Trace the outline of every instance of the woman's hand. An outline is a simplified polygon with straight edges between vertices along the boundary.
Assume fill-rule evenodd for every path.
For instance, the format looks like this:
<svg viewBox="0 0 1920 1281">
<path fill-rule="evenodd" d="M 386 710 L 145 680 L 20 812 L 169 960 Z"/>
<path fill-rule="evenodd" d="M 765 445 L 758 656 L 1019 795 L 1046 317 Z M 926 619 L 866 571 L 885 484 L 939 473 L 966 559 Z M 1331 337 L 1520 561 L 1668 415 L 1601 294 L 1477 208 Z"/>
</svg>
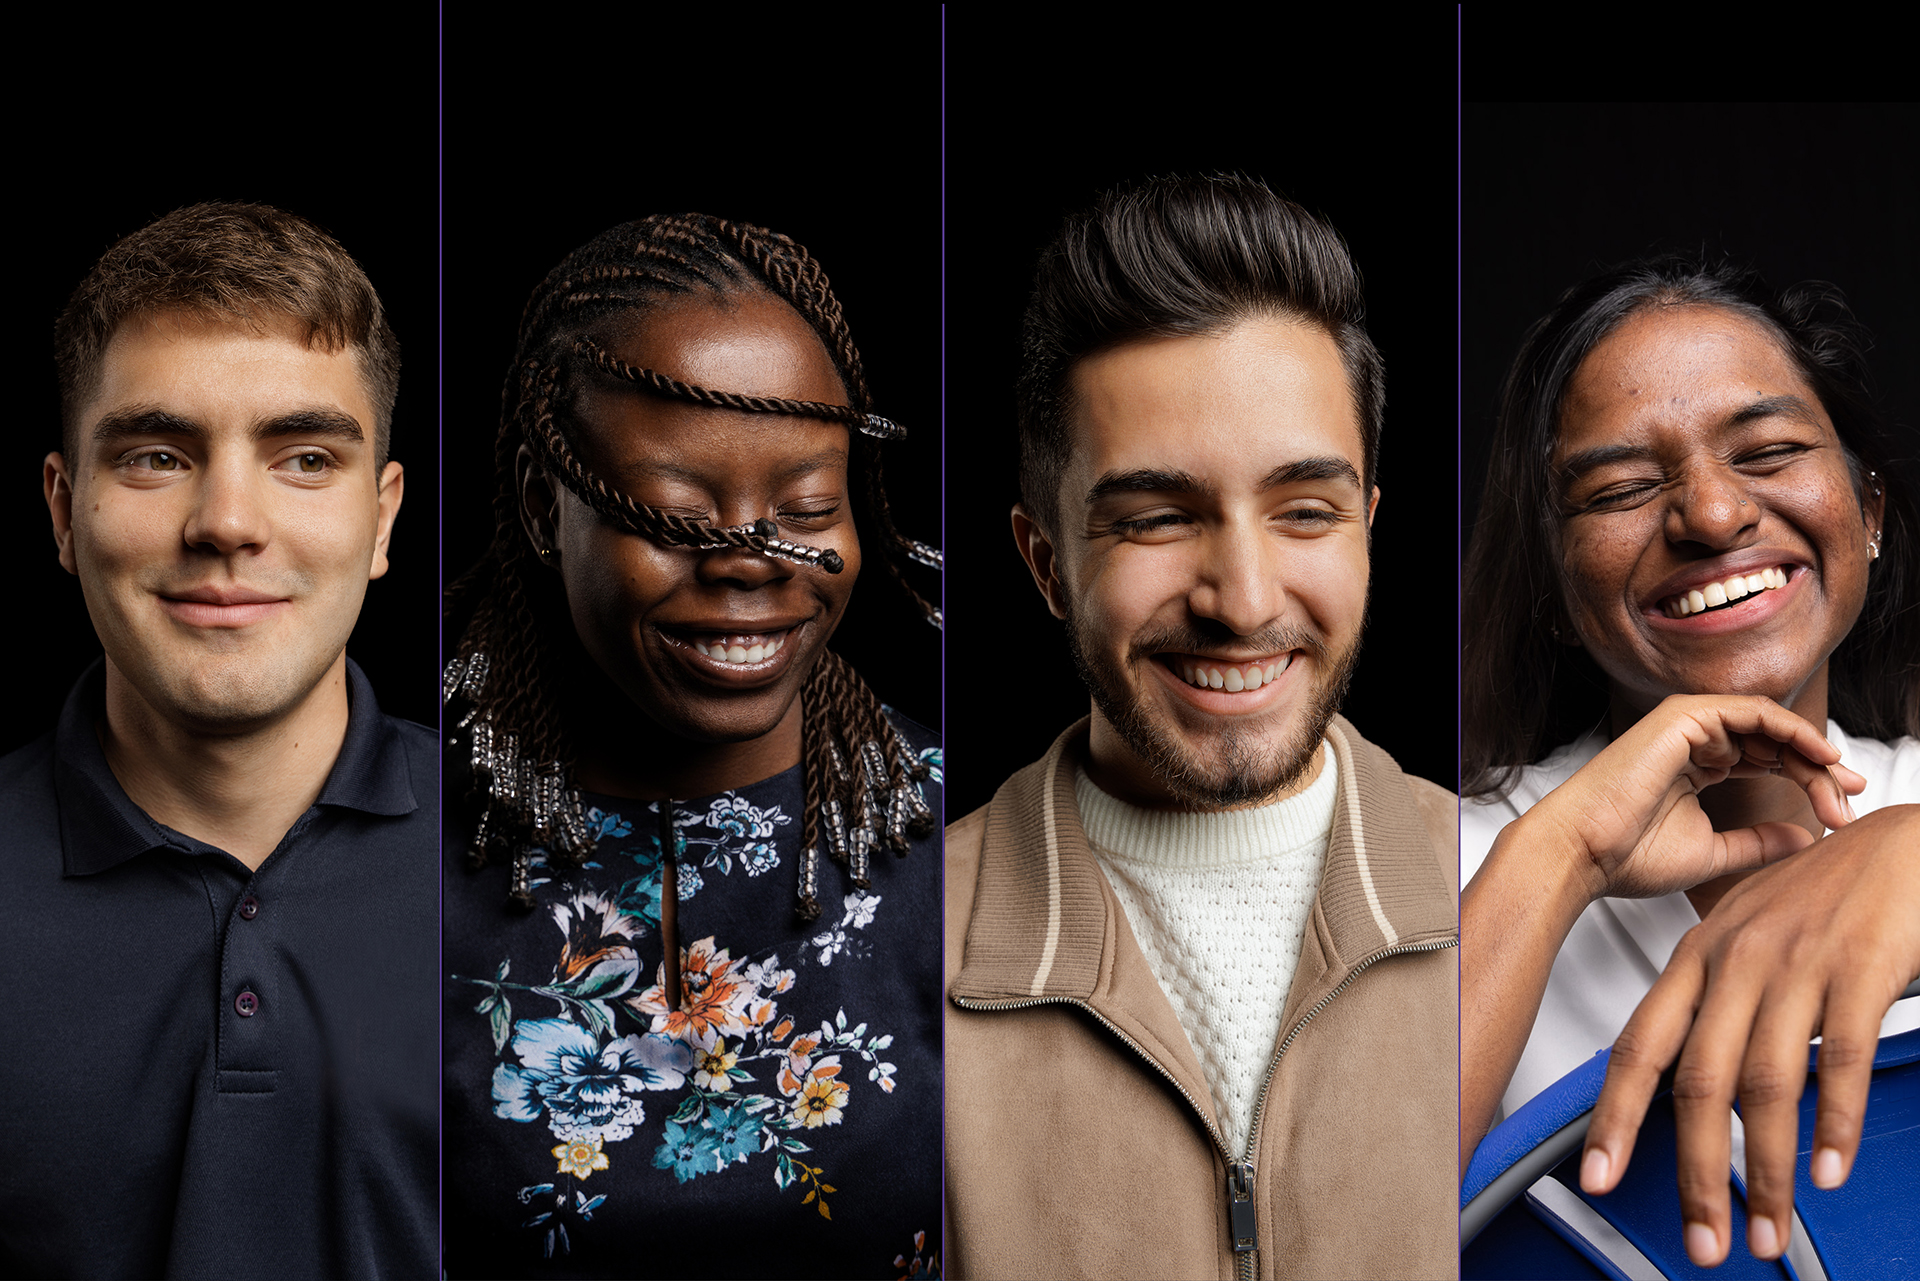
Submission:
<svg viewBox="0 0 1920 1281">
<path fill-rule="evenodd" d="M 1865 779 L 1837 765 L 1838 753 L 1808 722 L 1766 698 L 1686 695 L 1667 699 L 1580 770 L 1506 828 L 1462 896 L 1462 1170 L 1488 1127 L 1527 1042 L 1556 955 L 1581 912 L 1599 896 L 1646 897 L 1686 889 L 1730 872 L 1775 863 L 1811 842 L 1812 834 L 1792 822 L 1770 822 L 1717 834 L 1698 801 L 1699 790 L 1729 778 L 1782 773 L 1806 790 L 1821 821 L 1836 828 L 1850 820 L 1845 794 L 1864 789 Z"/>
<path fill-rule="evenodd" d="M 1758 697 L 1678 696 L 1668 698 L 1528 812 L 1535 826 L 1550 824 L 1560 828 L 1559 847 L 1572 852 L 1589 902 L 1600 897 L 1652 897 L 1690 888 L 1725 874 L 1774 862 L 1812 842 L 1812 835 L 1794 823 L 1768 822 L 1729 832 L 1715 832 L 1697 797 L 1701 790 L 1730 778 L 1782 774 L 1805 790 L 1821 823 L 1839 829 L 1853 818 L 1845 796 L 1864 790 L 1865 779 L 1837 765 L 1840 755 L 1810 723 L 1768 699 Z"/>
<path fill-rule="evenodd" d="M 1617 1041 L 1586 1141 L 1580 1180 L 1588 1192 L 1609 1192 L 1624 1174 L 1641 1121 L 1663 1070 L 1678 1057 L 1673 1096 L 1678 1135 L 1678 1180 L 1689 1256 L 1699 1265 L 1717 1265 L 1729 1250 L 1730 1107 L 1737 1092 L 1745 1130 L 1750 1251 L 1759 1258 L 1778 1258 L 1787 1244 L 1792 1205 L 1798 1112 L 1811 1037 L 1821 1035 L 1812 1179 L 1822 1189 L 1843 1183 L 1857 1151 L 1880 1020 L 1920 967 L 1920 804 L 1883 808 L 1737 884 L 1681 944 Z"/>
</svg>

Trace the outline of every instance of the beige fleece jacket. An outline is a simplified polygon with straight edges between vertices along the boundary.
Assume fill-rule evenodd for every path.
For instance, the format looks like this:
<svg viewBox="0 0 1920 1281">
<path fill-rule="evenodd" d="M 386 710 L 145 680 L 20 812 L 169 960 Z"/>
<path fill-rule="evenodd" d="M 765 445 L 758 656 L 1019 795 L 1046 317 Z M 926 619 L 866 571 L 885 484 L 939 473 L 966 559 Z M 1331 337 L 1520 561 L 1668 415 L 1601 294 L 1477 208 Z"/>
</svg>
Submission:
<svg viewBox="0 0 1920 1281">
<path fill-rule="evenodd" d="M 1339 717 L 1326 736 L 1339 756 L 1341 786 L 1320 890 L 1312 908 L 1248 1152 L 1224 1152 L 1206 1083 L 1186 1038 L 1086 841 L 1074 795 L 1075 768 L 1086 754 L 1087 721 L 1066 731 L 1043 759 L 1010 778 L 990 803 L 947 829 L 946 937 L 947 1263 L 951 1277 L 1457 1277 L 1457 800 L 1442 788 L 1408 776 Z M 1230 1239 L 1229 1174 L 1251 1164 L 1252 1214 L 1254 1249 L 1236 1254 Z"/>
</svg>

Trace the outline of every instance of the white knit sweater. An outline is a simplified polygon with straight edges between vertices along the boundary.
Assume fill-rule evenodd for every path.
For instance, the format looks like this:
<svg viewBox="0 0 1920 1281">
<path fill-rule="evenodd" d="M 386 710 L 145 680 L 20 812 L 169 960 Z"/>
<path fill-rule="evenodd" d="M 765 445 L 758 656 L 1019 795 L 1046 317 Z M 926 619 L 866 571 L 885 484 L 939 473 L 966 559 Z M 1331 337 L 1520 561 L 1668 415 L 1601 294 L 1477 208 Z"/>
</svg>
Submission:
<svg viewBox="0 0 1920 1281">
<path fill-rule="evenodd" d="M 1209 1086 L 1230 1154 L 1237 1159 L 1246 1151 L 1254 1106 L 1278 1037 L 1280 1020 L 1325 859 L 1338 788 L 1336 758 L 1322 744 L 1320 774 L 1302 793 L 1258 808 L 1203 813 L 1154 811 L 1137 808 L 1103 793 L 1081 770 L 1076 779 L 1076 796 L 1089 842 L 1123 906 L 1136 940 L 1187 1034 Z"/>
</svg>

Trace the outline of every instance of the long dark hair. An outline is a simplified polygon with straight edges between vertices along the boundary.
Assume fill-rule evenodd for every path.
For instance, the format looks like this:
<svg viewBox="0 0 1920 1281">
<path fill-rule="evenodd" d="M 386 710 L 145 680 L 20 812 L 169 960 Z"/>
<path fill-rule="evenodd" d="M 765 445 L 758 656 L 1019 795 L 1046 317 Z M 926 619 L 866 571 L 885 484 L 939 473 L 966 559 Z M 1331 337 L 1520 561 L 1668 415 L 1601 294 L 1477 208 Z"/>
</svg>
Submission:
<svg viewBox="0 0 1920 1281">
<path fill-rule="evenodd" d="M 1566 387 L 1587 355 L 1631 314 L 1651 306 L 1706 305 L 1730 311 L 1766 327 L 1792 359 L 1833 421 L 1863 506 L 1876 485 L 1884 496 L 1883 532 L 1861 616 L 1829 661 L 1829 713 L 1847 732 L 1880 739 L 1920 734 L 1920 530 L 1909 470 L 1919 461 L 1912 428 L 1890 429 L 1874 407 L 1865 355 L 1871 342 L 1835 286 L 1811 281 L 1775 295 L 1751 269 L 1677 254 L 1614 267 L 1568 290 L 1529 331 L 1502 387 L 1482 503 L 1467 557 L 1463 585 L 1462 792 L 1468 796 L 1505 793 L 1520 768 L 1601 721 L 1607 709 L 1608 683 L 1586 652 L 1560 643 L 1571 627 L 1563 604 L 1555 531 L 1561 521 L 1549 468 Z"/>
<path fill-rule="evenodd" d="M 539 561 L 519 519 L 514 460 L 526 444 L 547 474 L 601 514 L 635 534 L 668 546 L 736 545 L 812 566 L 811 572 L 841 572 L 837 556 L 777 538 L 771 522 L 726 529 L 638 504 L 589 470 L 576 447 L 578 428 L 570 413 L 573 385 L 583 377 L 613 378 L 647 393 L 742 411 L 823 418 L 848 423 L 855 522 L 892 575 L 930 621 L 941 624 L 940 610 L 911 587 L 903 570 L 908 561 L 939 567 L 940 553 L 897 532 L 885 493 L 877 444 L 902 430 L 877 414 L 841 308 L 819 264 L 789 238 L 753 226 L 692 214 L 649 218 L 615 227 L 569 255 L 534 292 L 523 315 L 515 359 L 506 381 L 495 451 L 494 537 L 488 552 L 446 592 L 447 617 L 463 625 L 458 649 L 443 678 L 443 694 L 465 745 L 480 814 L 469 850 L 473 866 L 485 865 L 491 852 L 512 853 L 511 897 L 531 905 L 529 855 L 535 847 L 577 864 L 594 848 L 572 776 L 573 754 L 559 692 L 571 625 L 563 591 Z M 926 775 L 857 671 L 829 650 L 802 685 L 802 754 L 806 780 L 797 909 L 805 920 L 818 916 L 816 855 L 823 847 L 865 887 L 869 852 L 882 845 L 904 855 L 909 835 L 930 832 L 933 818 L 915 784 Z M 761 289 L 791 305 L 821 337 L 848 397 L 847 407 L 748 396 L 694 386 L 617 360 L 603 345 L 608 320 L 643 313 L 662 300 L 695 293 L 722 296 Z"/>
</svg>

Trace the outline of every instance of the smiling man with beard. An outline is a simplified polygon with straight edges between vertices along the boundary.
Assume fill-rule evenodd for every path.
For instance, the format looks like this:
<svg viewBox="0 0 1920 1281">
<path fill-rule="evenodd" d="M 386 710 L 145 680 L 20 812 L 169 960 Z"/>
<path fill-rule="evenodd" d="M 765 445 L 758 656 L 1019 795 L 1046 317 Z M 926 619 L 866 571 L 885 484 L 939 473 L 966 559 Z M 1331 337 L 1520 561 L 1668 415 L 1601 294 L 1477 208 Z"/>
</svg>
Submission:
<svg viewBox="0 0 1920 1281">
<path fill-rule="evenodd" d="M 1044 254 L 1025 320 L 1020 398 L 1024 500 L 1013 512 L 1014 535 L 1093 695 L 1093 712 L 947 834 L 949 1260 L 955 1275 L 1212 1276 L 1452 1276 L 1458 1271 L 1452 1124 L 1456 1116 L 1457 801 L 1441 787 L 1409 777 L 1337 715 L 1364 629 L 1383 387 L 1380 359 L 1364 329 L 1358 276 L 1336 232 L 1299 207 L 1246 179 L 1158 180 L 1114 193 L 1069 222 Z"/>
</svg>

